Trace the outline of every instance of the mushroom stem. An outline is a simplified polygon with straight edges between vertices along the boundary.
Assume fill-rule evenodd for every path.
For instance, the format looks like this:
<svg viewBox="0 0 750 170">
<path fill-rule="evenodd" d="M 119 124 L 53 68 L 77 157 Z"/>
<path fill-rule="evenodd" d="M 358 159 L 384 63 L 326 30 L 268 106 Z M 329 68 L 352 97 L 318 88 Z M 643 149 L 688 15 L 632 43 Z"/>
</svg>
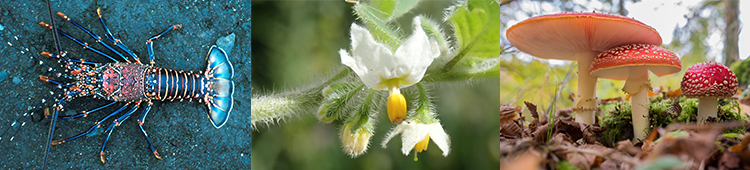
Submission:
<svg viewBox="0 0 750 170">
<path fill-rule="evenodd" d="M 577 122 L 591 124 L 595 123 L 593 111 L 597 108 L 597 104 L 595 96 L 597 77 L 591 76 L 590 73 L 590 67 L 595 57 L 599 52 L 591 51 L 583 52 L 578 54 L 578 76 L 579 74 L 578 83 L 578 96 L 577 94 L 574 108 L 578 109 L 575 117 Z"/>
<path fill-rule="evenodd" d="M 629 68 L 628 78 L 623 88 L 623 91 L 631 95 L 631 106 L 632 120 L 634 135 L 634 141 L 645 139 L 647 132 L 646 130 L 650 127 L 650 123 L 648 118 L 649 114 L 649 103 L 648 94 L 647 90 L 649 90 L 648 79 L 648 73 L 647 66 L 633 66 Z"/>
<path fill-rule="evenodd" d="M 632 121 L 634 133 L 634 140 L 636 141 L 645 139 L 647 132 L 646 130 L 649 128 L 648 111 L 649 109 L 647 88 L 642 88 L 639 92 L 631 96 L 631 105 Z"/>
<path fill-rule="evenodd" d="M 701 122 L 705 121 L 708 117 L 717 117 L 718 107 L 718 100 L 717 98 L 705 97 L 706 98 L 702 97 L 698 99 L 699 104 L 698 105 L 698 109 L 697 122 Z"/>
</svg>

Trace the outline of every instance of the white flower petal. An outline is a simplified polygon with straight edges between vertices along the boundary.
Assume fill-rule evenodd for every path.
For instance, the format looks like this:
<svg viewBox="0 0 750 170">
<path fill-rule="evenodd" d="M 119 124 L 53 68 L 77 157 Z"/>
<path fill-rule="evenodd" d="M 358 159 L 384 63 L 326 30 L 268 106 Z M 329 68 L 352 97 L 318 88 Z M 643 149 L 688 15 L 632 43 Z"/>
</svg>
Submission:
<svg viewBox="0 0 750 170">
<path fill-rule="evenodd" d="M 407 127 L 404 131 L 402 135 L 402 152 L 404 155 L 408 155 L 411 150 L 413 150 L 415 145 L 425 139 L 426 136 L 429 130 L 426 125 L 419 123 L 406 123 L 406 124 L 402 122 L 402 124 L 398 126 L 405 125 L 405 127 Z"/>
<path fill-rule="evenodd" d="M 437 123 L 430 124 L 427 126 L 431 126 L 428 133 L 433 142 L 443 151 L 443 156 L 447 156 L 449 154 L 450 150 L 450 141 L 449 137 L 442 127 L 442 126 L 439 122 Z"/>
<path fill-rule="evenodd" d="M 387 134 L 385 139 L 381 146 L 385 148 L 388 141 L 389 141 L 398 134 L 402 134 L 402 146 L 401 150 L 404 155 L 408 155 L 410 151 L 413 151 L 415 145 L 423 140 L 428 133 L 431 139 L 443 152 L 443 156 L 448 156 L 450 149 L 450 141 L 448 136 L 445 132 L 440 123 L 425 124 L 419 123 L 407 122 L 405 121 L 395 127 Z"/>
<path fill-rule="evenodd" d="M 405 128 L 403 127 L 405 126 L 400 126 L 405 123 L 402 123 L 392 129 L 391 130 L 391 131 L 387 133 L 386 137 L 382 143 L 381 142 L 381 147 L 386 148 L 387 148 L 386 144 L 394 137 L 399 134 L 403 132 Z"/>
<path fill-rule="evenodd" d="M 374 88 L 381 84 L 381 77 L 389 78 L 383 73 L 388 73 L 387 67 L 394 64 L 392 60 L 393 56 L 392 52 L 384 45 L 375 40 L 368 30 L 356 24 L 352 24 L 351 29 L 352 52 L 354 63 L 360 71 L 355 71 L 364 83 L 369 87 Z M 387 90 L 387 86 L 376 88 L 379 90 Z M 345 65 L 355 68 L 345 63 Z"/>
<path fill-rule="evenodd" d="M 409 86 L 421 80 L 426 70 L 430 65 L 434 59 L 440 56 L 440 52 L 439 47 L 436 41 L 430 39 L 422 28 L 421 23 L 421 19 L 419 16 L 414 18 L 413 22 L 414 30 L 412 34 L 396 51 L 394 55 L 397 60 L 401 63 L 405 63 L 410 70 L 411 71 L 405 73 L 410 75 L 406 79 L 407 82 L 412 83 L 402 87 Z"/>
</svg>

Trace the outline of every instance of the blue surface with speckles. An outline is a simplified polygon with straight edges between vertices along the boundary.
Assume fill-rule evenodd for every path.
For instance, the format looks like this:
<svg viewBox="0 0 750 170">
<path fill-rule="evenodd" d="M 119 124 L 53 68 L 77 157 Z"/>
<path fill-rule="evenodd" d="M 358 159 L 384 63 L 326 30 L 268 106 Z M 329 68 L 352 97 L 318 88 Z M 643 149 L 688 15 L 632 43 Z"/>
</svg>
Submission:
<svg viewBox="0 0 750 170">
<path fill-rule="evenodd" d="M 85 0 L 71 1 L 52 1 L 52 10 L 62 12 L 93 32 L 103 37 L 104 31 L 96 16 L 96 9 L 100 8 L 110 30 L 141 58 L 147 58 L 145 40 L 174 24 L 182 24 L 182 28 L 169 33 L 154 43 L 156 67 L 190 71 L 204 71 L 206 66 L 204 58 L 210 46 L 215 44 L 219 38 L 233 33 L 237 36 L 229 60 L 234 64 L 235 76 L 234 109 L 226 126 L 216 130 L 207 119 L 205 105 L 194 102 L 155 102 L 143 125 L 161 156 L 161 160 L 154 157 L 137 125 L 137 116 L 133 116 L 115 129 L 105 151 L 107 162 L 102 164 L 99 159 L 99 151 L 105 136 L 100 134 L 82 138 L 52 147 L 49 165 L 52 169 L 214 169 L 250 169 L 250 163 L 250 43 L 250 0 L 210 1 L 105 1 Z M 36 24 L 42 21 L 49 23 L 46 1 L 31 1 L 11 0 L 0 4 L 0 24 L 6 28 L 0 32 L 0 50 L 4 58 L 0 62 L 0 71 L 7 74 L 0 86 L 0 96 L 6 96 L 0 111 L 0 133 L 7 129 L 11 129 L 0 141 L 0 169 L 40 169 L 44 163 L 44 151 L 48 133 L 49 119 L 38 122 L 23 119 L 25 126 L 19 126 L 13 141 L 9 140 L 15 128 L 10 126 L 13 121 L 25 113 L 30 106 L 51 106 L 50 100 L 40 105 L 42 98 L 48 97 L 55 86 L 38 79 L 39 75 L 51 76 L 29 56 L 40 57 L 47 64 L 59 68 L 60 64 L 51 59 L 38 55 L 43 51 L 55 51 L 52 31 Z M 55 139 L 61 139 L 85 131 L 97 121 L 124 104 L 119 103 L 112 107 L 79 119 L 57 121 Z M 62 46 L 70 57 L 97 62 L 111 62 L 105 58 L 84 50 L 72 41 L 61 37 Z M 106 51 L 89 36 L 71 24 L 56 16 L 54 16 L 59 28 L 77 38 L 87 42 L 95 48 Z M 107 101 L 90 98 L 80 98 L 69 102 L 62 114 L 70 110 L 78 112 L 107 104 Z M 7 79 L 20 79 L 17 85 Z M 105 126 L 109 125 L 110 121 L 105 122 Z"/>
</svg>

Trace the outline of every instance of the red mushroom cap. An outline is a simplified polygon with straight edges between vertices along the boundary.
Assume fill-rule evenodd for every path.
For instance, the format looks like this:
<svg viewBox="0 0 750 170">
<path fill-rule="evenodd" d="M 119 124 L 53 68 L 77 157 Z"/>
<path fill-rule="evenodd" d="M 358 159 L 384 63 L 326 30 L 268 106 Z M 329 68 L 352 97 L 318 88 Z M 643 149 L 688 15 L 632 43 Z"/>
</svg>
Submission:
<svg viewBox="0 0 750 170">
<path fill-rule="evenodd" d="M 735 74 L 727 67 L 723 65 L 712 61 L 705 62 L 696 64 L 687 69 L 681 83 L 681 91 L 686 97 L 695 98 L 728 98 L 735 94 L 738 89 L 738 83 Z"/>
<path fill-rule="evenodd" d="M 631 18 L 617 15 L 598 13 L 584 13 L 574 12 L 572 13 L 563 13 L 539 16 L 533 17 L 518 23 L 508 29 L 506 33 L 507 38 L 513 46 L 522 51 L 539 58 L 550 59 L 577 60 L 573 58 L 573 54 L 586 51 L 604 51 L 617 46 L 628 44 L 642 43 L 656 45 L 661 45 L 662 39 L 655 29 L 641 22 Z"/>
<path fill-rule="evenodd" d="M 649 66 L 646 68 L 658 76 L 662 76 L 679 72 L 681 69 L 681 61 L 674 53 L 670 51 L 655 45 L 645 44 L 629 44 L 610 49 L 599 54 L 592 63 L 590 71 L 592 75 L 602 78 L 621 80 L 627 79 L 629 75 L 627 68 L 629 66 Z"/>
</svg>

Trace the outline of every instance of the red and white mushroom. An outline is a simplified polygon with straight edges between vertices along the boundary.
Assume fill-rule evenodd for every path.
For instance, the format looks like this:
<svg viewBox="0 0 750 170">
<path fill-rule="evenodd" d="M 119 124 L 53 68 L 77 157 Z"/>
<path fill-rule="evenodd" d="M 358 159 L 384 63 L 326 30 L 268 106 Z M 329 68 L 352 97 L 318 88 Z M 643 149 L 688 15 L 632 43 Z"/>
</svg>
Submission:
<svg viewBox="0 0 750 170">
<path fill-rule="evenodd" d="M 620 45 L 640 43 L 660 45 L 662 40 L 659 34 L 651 27 L 634 19 L 617 15 L 598 13 L 564 13 L 536 16 L 515 24 L 507 30 L 506 36 L 510 43 L 519 50 L 542 59 L 549 59 L 570 60 L 578 62 L 578 89 L 575 103 L 576 121 L 590 124 L 594 123 L 593 110 L 597 109 L 596 103 L 595 92 L 597 78 L 589 75 L 589 67 L 594 58 L 601 52 Z"/>
<path fill-rule="evenodd" d="M 648 112 L 649 108 L 647 90 L 650 90 L 650 85 L 648 79 L 648 72 L 649 70 L 658 76 L 662 76 L 676 73 L 681 70 L 681 61 L 674 53 L 658 46 L 646 44 L 631 44 L 620 46 L 600 53 L 594 60 L 591 66 L 591 75 L 601 78 L 620 80 L 627 80 L 622 90 L 631 95 L 631 104 L 632 122 L 636 139 L 645 139 L 647 133 L 645 130 L 649 127 Z"/>
<path fill-rule="evenodd" d="M 712 61 L 699 63 L 688 68 L 681 82 L 681 90 L 684 95 L 689 98 L 698 98 L 698 103 L 699 101 L 697 120 L 699 122 L 704 121 L 709 117 L 717 117 L 718 105 L 718 98 L 729 98 L 737 92 L 738 88 L 738 84 L 736 76 L 730 69 L 723 65 Z"/>
</svg>

